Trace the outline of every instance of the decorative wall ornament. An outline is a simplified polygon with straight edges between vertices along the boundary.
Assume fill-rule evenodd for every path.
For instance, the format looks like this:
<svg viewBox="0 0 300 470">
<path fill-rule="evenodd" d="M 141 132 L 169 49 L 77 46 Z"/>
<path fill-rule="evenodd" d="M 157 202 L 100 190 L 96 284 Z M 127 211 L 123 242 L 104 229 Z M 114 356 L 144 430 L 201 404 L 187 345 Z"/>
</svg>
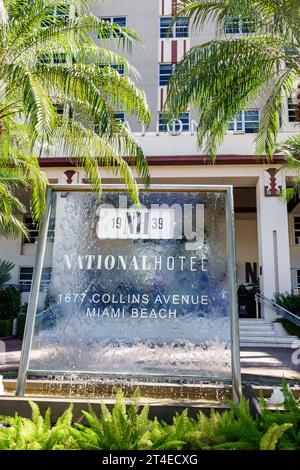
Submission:
<svg viewBox="0 0 300 470">
<path fill-rule="evenodd" d="M 277 197 L 281 195 L 282 189 L 282 184 L 281 177 L 277 168 L 269 168 L 269 169 L 265 171 L 264 180 L 265 178 L 265 183 L 264 187 L 265 191 L 265 197 Z"/>
<path fill-rule="evenodd" d="M 66 183 L 69 184 L 76 184 L 78 181 L 78 172 L 77 172 L 73 170 L 68 170 L 64 172 L 64 174 L 66 178 Z M 77 176 L 75 179 L 74 176 L 77 175 Z"/>
</svg>

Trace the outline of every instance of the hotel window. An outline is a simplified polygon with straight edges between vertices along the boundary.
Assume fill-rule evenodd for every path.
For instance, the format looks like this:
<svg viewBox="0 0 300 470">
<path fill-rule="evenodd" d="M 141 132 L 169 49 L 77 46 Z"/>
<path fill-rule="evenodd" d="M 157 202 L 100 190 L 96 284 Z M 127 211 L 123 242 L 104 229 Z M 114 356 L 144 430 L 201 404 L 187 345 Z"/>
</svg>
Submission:
<svg viewBox="0 0 300 470">
<path fill-rule="evenodd" d="M 169 124 L 169 130 L 172 132 L 189 132 L 190 128 L 190 114 L 188 113 L 184 113 L 179 116 L 179 118 L 172 123 Z M 168 132 L 168 127 L 167 122 L 163 113 L 159 113 L 159 132 Z"/>
<path fill-rule="evenodd" d="M 65 115 L 64 114 L 64 105 L 60 104 L 54 104 L 54 108 L 55 108 L 57 114 L 61 116 Z"/>
<path fill-rule="evenodd" d="M 297 287 L 300 288 L 300 269 L 297 269 L 296 273 L 297 281 Z"/>
<path fill-rule="evenodd" d="M 126 27 L 127 21 L 126 17 L 103 17 L 105 18 L 100 18 L 101 20 L 106 21 L 111 24 L 113 24 L 117 25 L 121 27 Z"/>
<path fill-rule="evenodd" d="M 20 268 L 19 277 L 19 288 L 21 292 L 29 292 L 31 288 L 32 281 L 33 275 L 33 267 L 22 267 Z"/>
<path fill-rule="evenodd" d="M 19 288 L 21 292 L 29 292 L 31 288 L 33 278 L 33 274 L 34 268 L 32 267 L 20 267 L 19 276 Z M 45 267 L 47 268 L 43 268 L 42 273 L 41 279 L 40 290 L 43 291 L 47 288 L 51 281 L 52 268 L 50 267 Z"/>
<path fill-rule="evenodd" d="M 112 68 L 116 70 L 119 74 L 119 75 L 124 76 L 125 74 L 125 68 L 123 64 L 115 64 L 111 65 Z"/>
<path fill-rule="evenodd" d="M 289 98 L 288 101 L 288 121 L 291 122 L 297 122 L 296 113 L 296 106 L 293 102 L 291 98 Z"/>
<path fill-rule="evenodd" d="M 114 115 L 115 119 L 123 123 L 125 122 L 125 116 L 123 112 L 118 112 L 120 113 L 115 113 Z"/>
<path fill-rule="evenodd" d="M 100 19 L 103 21 L 105 21 L 113 25 L 116 25 L 120 27 L 126 27 L 127 25 L 127 18 L 123 16 L 119 16 L 121 17 L 101 17 Z M 115 32 L 115 35 L 121 37 L 122 35 L 123 34 L 119 32 Z"/>
<path fill-rule="evenodd" d="M 67 56 L 65 53 L 61 52 L 62 53 L 47 54 L 43 54 L 39 55 L 37 59 L 40 64 L 66 64 L 67 62 Z"/>
<path fill-rule="evenodd" d="M 296 245 L 300 245 L 300 217 L 295 217 L 294 220 L 294 229 L 295 243 Z"/>
<path fill-rule="evenodd" d="M 169 80 L 171 75 L 172 75 L 173 69 L 174 68 L 173 64 L 162 64 L 160 65 L 159 76 L 159 82 L 160 86 L 164 86 L 168 85 Z"/>
<path fill-rule="evenodd" d="M 73 117 L 73 110 L 69 107 L 71 106 L 64 106 L 63 104 L 57 103 L 53 105 L 56 111 L 56 113 L 60 116 L 64 116 L 68 115 L 69 119 L 72 119 Z"/>
<path fill-rule="evenodd" d="M 254 19 L 247 17 L 235 16 L 237 17 L 227 17 L 225 24 L 225 33 L 228 34 L 243 34 L 254 33 L 255 31 L 255 23 Z"/>
<path fill-rule="evenodd" d="M 51 26 L 56 23 L 60 23 L 59 24 L 68 22 L 70 18 L 70 4 L 66 3 L 61 2 L 63 3 L 48 8 L 48 10 L 43 21 L 42 20 L 41 25 L 43 28 L 47 28 Z"/>
<path fill-rule="evenodd" d="M 110 64 L 112 65 L 106 64 L 94 64 L 96 65 L 100 68 L 110 67 L 117 71 L 121 77 L 125 75 L 125 68 L 124 64 Z"/>
<path fill-rule="evenodd" d="M 122 123 L 126 122 L 125 121 L 125 114 L 122 112 L 116 112 L 118 113 L 114 113 L 114 118 L 118 121 Z M 94 132 L 97 134 L 99 134 L 99 122 L 96 122 L 95 120 L 94 127 Z"/>
<path fill-rule="evenodd" d="M 67 60 L 67 57 L 65 53 L 54 53 L 53 56 L 53 63 L 56 64 L 66 64 Z"/>
<path fill-rule="evenodd" d="M 284 50 L 285 55 L 288 56 L 285 60 L 285 66 L 287 69 L 291 69 L 291 64 L 289 60 L 289 58 L 297 61 L 299 54 L 296 48 L 294 47 L 285 47 Z"/>
<path fill-rule="evenodd" d="M 259 129 L 259 110 L 257 109 L 248 110 L 242 111 L 238 114 L 234 120 L 230 121 L 227 125 L 227 129 L 229 132 L 244 133 L 248 134 L 257 133 Z"/>
<path fill-rule="evenodd" d="M 28 234 L 28 238 L 24 237 L 24 241 L 22 241 L 26 244 L 33 244 L 37 243 L 39 231 L 39 228 L 37 224 L 33 221 L 32 217 L 25 217 L 24 219 L 24 223 L 26 227 Z"/>
<path fill-rule="evenodd" d="M 170 27 L 173 20 L 173 17 L 164 17 L 160 18 L 160 37 L 163 38 L 185 38 L 189 37 L 189 19 L 185 17 L 179 18 L 178 18 L 172 26 L 171 30 Z"/>
</svg>

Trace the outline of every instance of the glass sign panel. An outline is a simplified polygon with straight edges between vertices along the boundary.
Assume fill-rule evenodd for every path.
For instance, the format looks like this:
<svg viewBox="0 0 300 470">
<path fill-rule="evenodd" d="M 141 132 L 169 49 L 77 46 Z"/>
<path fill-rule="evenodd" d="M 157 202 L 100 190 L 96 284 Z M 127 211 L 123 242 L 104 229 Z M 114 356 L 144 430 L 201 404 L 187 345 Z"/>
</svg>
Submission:
<svg viewBox="0 0 300 470">
<path fill-rule="evenodd" d="M 52 207 L 44 267 L 52 272 L 46 288 L 40 290 L 33 340 L 30 356 L 30 371 L 78 372 L 149 377 L 171 377 L 209 379 L 231 379 L 230 325 L 226 228 L 226 192 L 166 191 L 140 192 L 141 207 L 135 207 L 125 191 L 106 191 L 100 197 L 91 191 L 52 192 Z"/>
</svg>

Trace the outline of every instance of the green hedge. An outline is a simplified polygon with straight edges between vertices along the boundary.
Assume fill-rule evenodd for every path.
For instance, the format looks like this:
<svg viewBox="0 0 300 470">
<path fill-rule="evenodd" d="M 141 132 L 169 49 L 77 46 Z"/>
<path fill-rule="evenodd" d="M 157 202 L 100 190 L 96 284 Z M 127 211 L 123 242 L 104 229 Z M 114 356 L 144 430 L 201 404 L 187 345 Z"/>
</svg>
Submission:
<svg viewBox="0 0 300 470">
<path fill-rule="evenodd" d="M 278 319 L 277 322 L 281 324 L 285 329 L 288 334 L 300 337 L 300 327 L 299 327 L 288 320 L 286 319 Z"/>
<path fill-rule="evenodd" d="M 15 287 L 11 287 L 6 289 L 0 290 L 0 320 L 6 320 L 10 319 L 12 320 L 17 316 L 20 310 L 21 306 L 21 294 Z"/>
<path fill-rule="evenodd" d="M 51 412 L 47 411 L 45 417 L 41 416 L 38 406 L 32 402 L 32 421 L 18 416 L 0 418 L 0 450 L 67 450 L 71 449 L 90 450 L 248 450 L 300 450 L 300 408 L 285 384 L 284 388 L 285 400 L 285 412 L 273 412 L 267 409 L 265 402 L 261 399 L 262 415 L 254 419 L 250 413 L 248 403 L 244 398 L 239 406 L 232 404 L 231 409 L 220 414 L 212 411 L 210 418 L 199 412 L 197 419 L 189 418 L 187 410 L 175 416 L 171 425 L 148 418 L 149 406 L 139 410 L 136 398 L 133 403 L 127 410 L 121 391 L 117 395 L 115 405 L 111 413 L 104 404 L 98 416 L 90 407 L 90 412 L 82 412 L 88 425 L 72 422 L 72 406 L 61 416 L 55 425 L 51 427 Z"/>
<path fill-rule="evenodd" d="M 17 326 L 16 337 L 20 339 L 23 339 L 24 332 L 26 319 L 26 314 L 22 314 L 17 317 Z"/>
<path fill-rule="evenodd" d="M 2 337 L 11 336 L 12 332 L 12 320 L 4 320 L 0 319 L 0 337 Z"/>
<path fill-rule="evenodd" d="M 300 295 L 298 295 L 286 293 L 284 294 L 283 293 L 275 295 L 275 299 L 276 303 L 291 312 L 297 315 L 300 315 Z"/>
</svg>

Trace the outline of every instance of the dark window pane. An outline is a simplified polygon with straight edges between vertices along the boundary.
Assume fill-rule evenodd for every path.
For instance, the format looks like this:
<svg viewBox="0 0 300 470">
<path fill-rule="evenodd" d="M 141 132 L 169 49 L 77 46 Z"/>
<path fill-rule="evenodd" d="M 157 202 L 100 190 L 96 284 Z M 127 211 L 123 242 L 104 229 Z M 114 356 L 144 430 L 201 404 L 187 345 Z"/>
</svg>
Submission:
<svg viewBox="0 0 300 470">
<path fill-rule="evenodd" d="M 126 27 L 126 17 L 114 17 L 112 22 L 117 25 L 121 27 Z"/>
<path fill-rule="evenodd" d="M 289 122 L 297 122 L 296 113 L 296 106 L 293 102 L 291 98 L 289 98 L 288 101 L 288 118 Z"/>
<path fill-rule="evenodd" d="M 169 28 L 173 18 L 171 17 L 164 17 L 160 19 L 160 37 L 163 38 L 169 37 L 173 37 L 173 32 L 169 30 Z"/>
<path fill-rule="evenodd" d="M 253 18 L 244 18 L 240 21 L 242 22 L 242 27 L 241 32 L 244 33 L 254 33 L 255 31 L 255 22 Z"/>
<path fill-rule="evenodd" d="M 27 244 L 35 244 L 37 241 L 39 232 L 39 228 L 37 224 L 34 223 L 32 218 L 30 217 L 25 217 L 24 221 L 28 234 L 28 238 L 24 238 L 24 243 Z"/>
<path fill-rule="evenodd" d="M 125 117 L 124 113 L 120 112 L 122 113 L 115 113 L 114 115 L 115 119 L 121 121 L 119 122 L 123 122 L 125 121 Z"/>
<path fill-rule="evenodd" d="M 225 32 L 228 34 L 237 34 L 240 32 L 240 28 L 239 24 L 240 22 L 240 18 L 238 17 L 229 17 L 226 19 L 225 28 Z"/>
<path fill-rule="evenodd" d="M 160 77 L 159 82 L 160 86 L 164 86 L 168 84 L 170 76 L 171 76 L 173 69 L 173 65 L 171 64 L 161 64 L 160 67 Z"/>
<path fill-rule="evenodd" d="M 65 64 L 67 61 L 66 54 L 64 53 L 54 53 L 53 56 L 53 63 L 56 64 Z"/>
</svg>

